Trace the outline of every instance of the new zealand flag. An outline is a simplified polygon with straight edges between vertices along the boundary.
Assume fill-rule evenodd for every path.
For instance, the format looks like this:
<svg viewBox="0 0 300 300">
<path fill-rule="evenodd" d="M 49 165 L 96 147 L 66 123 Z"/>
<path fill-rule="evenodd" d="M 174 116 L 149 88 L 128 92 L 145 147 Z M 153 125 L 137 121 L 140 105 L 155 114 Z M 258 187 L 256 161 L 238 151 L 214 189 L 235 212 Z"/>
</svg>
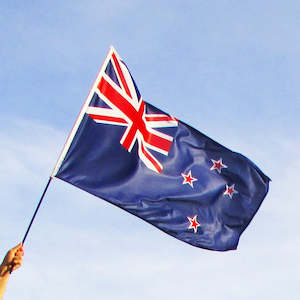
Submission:
<svg viewBox="0 0 300 300">
<path fill-rule="evenodd" d="M 256 213 L 268 191 L 269 179 L 258 167 L 245 157 L 226 148 L 184 123 L 154 107 L 143 100 L 128 69 L 115 50 L 111 47 L 64 148 L 52 175 L 107 201 L 137 216 L 178 239 L 201 248 L 222 251 L 236 249 L 240 236 Z"/>
</svg>

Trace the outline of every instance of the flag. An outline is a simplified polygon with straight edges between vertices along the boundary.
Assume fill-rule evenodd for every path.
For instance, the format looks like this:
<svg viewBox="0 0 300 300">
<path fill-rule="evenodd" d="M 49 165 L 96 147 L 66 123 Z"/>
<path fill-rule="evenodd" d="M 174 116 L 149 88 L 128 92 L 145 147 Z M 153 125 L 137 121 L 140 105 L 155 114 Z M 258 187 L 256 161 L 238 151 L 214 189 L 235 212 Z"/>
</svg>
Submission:
<svg viewBox="0 0 300 300">
<path fill-rule="evenodd" d="M 174 237 L 197 247 L 220 251 L 236 249 L 240 236 L 256 213 L 268 191 L 269 179 L 257 166 L 244 156 L 226 148 L 195 129 L 144 101 L 127 67 L 113 47 L 111 47 L 59 158 L 52 175 L 113 204 L 142 219 Z"/>
</svg>

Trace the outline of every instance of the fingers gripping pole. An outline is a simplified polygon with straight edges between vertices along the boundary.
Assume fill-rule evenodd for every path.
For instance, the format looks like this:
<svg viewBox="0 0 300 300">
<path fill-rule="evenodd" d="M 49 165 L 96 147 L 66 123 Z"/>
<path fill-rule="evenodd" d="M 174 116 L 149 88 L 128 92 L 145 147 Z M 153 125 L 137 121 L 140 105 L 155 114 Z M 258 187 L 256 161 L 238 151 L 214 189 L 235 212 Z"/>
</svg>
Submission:
<svg viewBox="0 0 300 300">
<path fill-rule="evenodd" d="M 42 195 L 35 211 L 28 227 L 24 236 L 24 237 L 22 242 L 23 246 L 26 239 L 31 227 L 34 220 L 39 209 L 44 197 L 49 186 L 52 179 L 52 177 L 50 177 L 48 181 L 46 186 Z"/>
</svg>

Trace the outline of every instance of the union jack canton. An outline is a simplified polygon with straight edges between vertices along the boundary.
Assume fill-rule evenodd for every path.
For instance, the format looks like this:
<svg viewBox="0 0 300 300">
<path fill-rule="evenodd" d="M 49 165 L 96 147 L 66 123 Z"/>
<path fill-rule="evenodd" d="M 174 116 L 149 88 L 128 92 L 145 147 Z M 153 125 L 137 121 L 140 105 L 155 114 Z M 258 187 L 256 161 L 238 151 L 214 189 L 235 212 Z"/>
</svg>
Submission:
<svg viewBox="0 0 300 300">
<path fill-rule="evenodd" d="M 172 144 L 173 138 L 170 136 L 154 129 L 154 128 L 173 127 L 178 125 L 177 120 L 165 114 L 146 114 L 146 105 L 141 96 L 128 69 L 119 57 L 114 50 L 111 54 L 111 58 L 97 86 L 96 92 L 109 108 L 103 107 L 88 106 L 87 113 L 95 122 L 99 123 L 123 126 L 126 128 L 120 142 L 123 147 L 130 152 L 137 141 L 138 145 L 138 156 L 148 168 L 161 174 L 163 167 L 158 160 L 148 149 L 151 149 L 164 155 L 168 155 L 170 149 Z"/>
<path fill-rule="evenodd" d="M 236 249 L 241 235 L 256 213 L 267 193 L 269 185 L 269 179 L 257 166 L 244 156 L 228 149 L 188 125 L 165 113 L 143 100 L 127 67 L 113 47 L 111 47 L 59 158 L 52 175 L 113 204 L 144 220 L 170 235 L 194 246 L 212 250 L 223 251 Z"/>
</svg>

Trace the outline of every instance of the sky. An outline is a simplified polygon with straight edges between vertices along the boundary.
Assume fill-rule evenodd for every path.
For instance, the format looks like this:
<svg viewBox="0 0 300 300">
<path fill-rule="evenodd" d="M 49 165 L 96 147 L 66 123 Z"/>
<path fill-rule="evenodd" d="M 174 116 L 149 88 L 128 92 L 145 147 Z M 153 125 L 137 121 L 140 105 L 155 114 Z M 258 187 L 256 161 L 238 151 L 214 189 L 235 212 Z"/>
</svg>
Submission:
<svg viewBox="0 0 300 300">
<path fill-rule="evenodd" d="M 298 190 L 300 161 L 300 119 L 300 1 L 259 0 L 239 1 L 233 0 L 111 1 L 56 1 L 12 0 L 0 2 L 0 95 L 1 99 L 0 162 L 0 255 L 21 241 L 60 152 L 110 46 L 114 46 L 129 68 L 145 100 L 189 124 L 225 146 L 250 158 L 272 179 L 269 192 L 257 214 L 242 236 L 237 250 L 221 253 L 192 247 L 169 236 L 143 221 L 93 196 L 57 179 L 53 179 L 26 241 L 24 265 L 12 275 L 4 298 L 13 300 L 88 299 L 190 299 L 197 298 L 213 300 L 284 299 L 299 300 L 300 233 L 298 219 L 300 207 Z"/>
</svg>

